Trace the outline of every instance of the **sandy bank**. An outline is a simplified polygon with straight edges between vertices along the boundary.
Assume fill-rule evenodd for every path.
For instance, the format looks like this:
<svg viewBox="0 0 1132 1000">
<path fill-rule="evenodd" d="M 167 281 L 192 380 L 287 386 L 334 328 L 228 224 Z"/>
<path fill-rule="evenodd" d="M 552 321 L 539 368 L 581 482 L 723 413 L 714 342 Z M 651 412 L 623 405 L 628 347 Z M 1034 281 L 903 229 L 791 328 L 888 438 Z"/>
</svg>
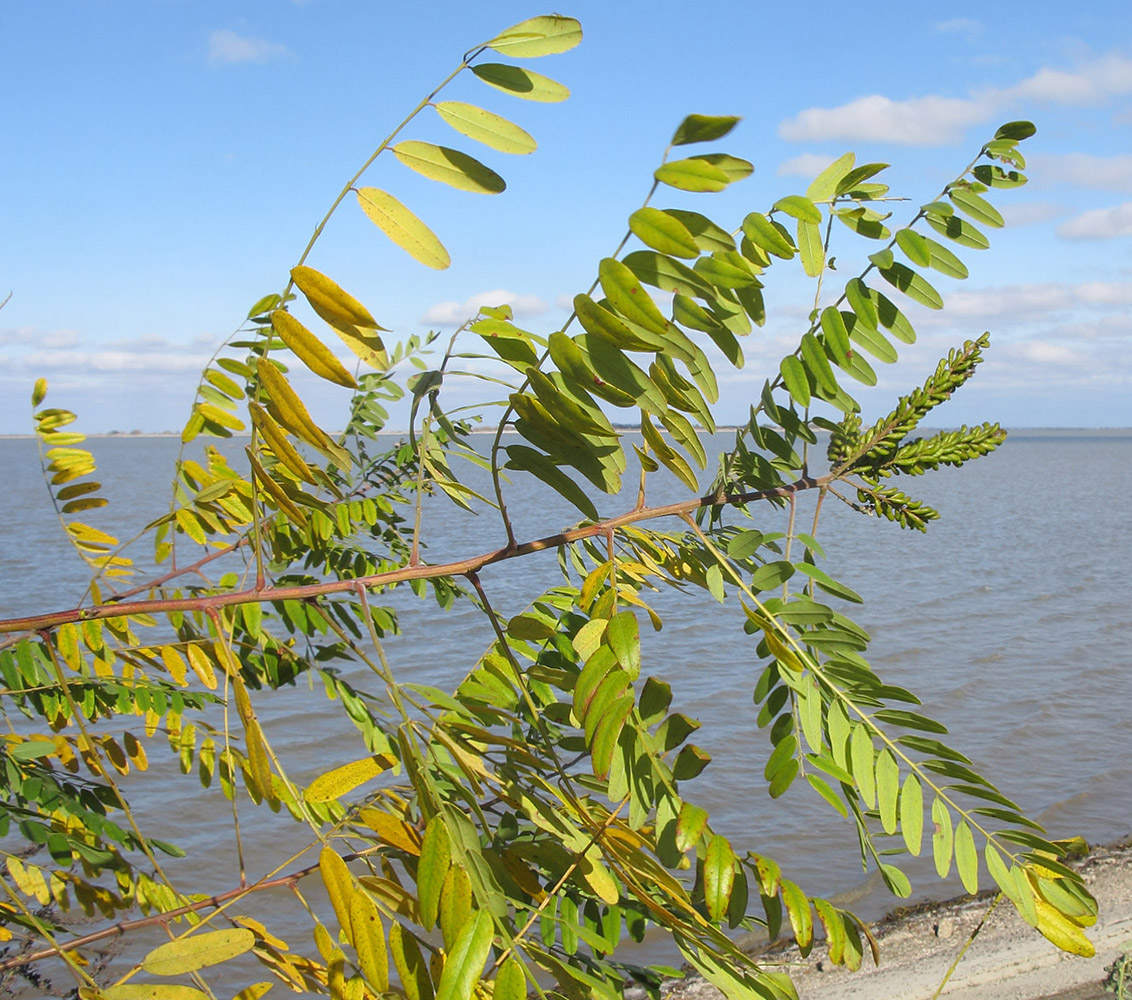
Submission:
<svg viewBox="0 0 1132 1000">
<path fill-rule="evenodd" d="M 1101 990 L 1106 968 L 1127 948 L 1132 935 L 1132 843 L 1097 849 L 1078 866 L 1100 905 L 1099 922 L 1086 932 L 1098 951 L 1091 960 L 1061 953 L 1024 922 L 1007 902 L 999 905 L 973 942 L 941 996 L 953 1000 L 1101 1000 L 1115 996 Z M 979 898 L 967 897 L 899 912 L 871 926 L 880 941 L 881 966 L 874 967 L 869 956 L 856 974 L 830 965 L 819 944 L 806 961 L 791 947 L 765 952 L 765 961 L 787 964 L 802 1000 L 929 1000 L 970 935 L 988 911 L 993 897 L 989 894 Z M 702 980 L 694 978 L 672 985 L 671 1000 L 718 1000 L 720 993 Z"/>
</svg>

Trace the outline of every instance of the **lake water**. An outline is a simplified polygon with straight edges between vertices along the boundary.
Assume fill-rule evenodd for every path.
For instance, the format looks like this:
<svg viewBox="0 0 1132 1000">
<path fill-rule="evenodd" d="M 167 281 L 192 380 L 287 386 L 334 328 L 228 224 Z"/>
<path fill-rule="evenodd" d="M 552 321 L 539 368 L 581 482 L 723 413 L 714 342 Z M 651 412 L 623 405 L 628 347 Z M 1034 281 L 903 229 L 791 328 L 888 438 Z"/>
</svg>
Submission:
<svg viewBox="0 0 1132 1000">
<path fill-rule="evenodd" d="M 969 466 L 906 482 L 904 488 L 938 508 L 944 516 L 923 535 L 860 516 L 837 502 L 826 503 L 819 535 L 829 553 L 824 568 L 866 597 L 853 616 L 874 635 L 868 659 L 885 679 L 916 691 L 927 713 L 950 726 L 952 743 L 1055 836 L 1079 834 L 1100 843 L 1132 832 L 1132 517 L 1132 432 L 1020 431 L 994 454 Z M 843 898 L 863 917 L 879 917 L 894 901 L 861 873 L 854 830 L 800 782 L 778 803 L 768 799 L 762 773 L 769 743 L 755 725 L 751 692 L 757 673 L 751 639 L 742 633 L 742 617 L 700 593 L 663 592 L 653 602 L 666 623 L 659 634 L 644 628 L 644 670 L 672 683 L 675 707 L 704 723 L 695 740 L 715 757 L 696 784 L 696 798 L 738 849 L 770 854 L 808 891 Z M 40 478 L 33 440 L 7 439 L 0 443 L 6 490 L 0 506 L 0 618 L 72 605 L 86 584 L 80 563 L 63 539 Z M 155 833 L 189 849 L 193 889 L 214 892 L 236 885 L 237 866 L 230 846 L 231 808 L 215 788 L 206 792 L 189 779 L 169 781 L 176 768 L 155 749 L 150 772 L 129 777 Z M 400 678 L 453 686 L 491 639 L 484 620 L 465 602 L 446 615 L 402 589 L 392 595 L 403 629 L 386 650 Z M 178 442 L 161 438 L 109 438 L 90 441 L 112 506 L 97 522 L 126 536 L 165 510 L 168 473 Z M 295 779 L 305 780 L 361 753 L 321 693 L 301 685 L 260 701 L 260 717 Z M 487 551 L 503 544 L 497 516 L 469 518 L 443 500 L 426 505 L 425 532 L 433 562 Z M 554 553 L 541 554 L 485 569 L 483 581 L 499 611 L 515 615 L 535 591 L 560 580 Z M 240 810 L 251 878 L 274 869 L 309 841 L 273 814 L 245 806 Z M 578 518 L 554 494 L 524 493 L 518 483 L 511 504 L 520 540 L 556 532 Z M 962 892 L 957 879 L 939 884 L 929 857 L 900 862 L 912 879 L 914 900 Z M 782 522 L 769 506 L 755 524 L 762 529 Z M 606 515 L 632 505 L 609 498 L 600 509 Z M 649 503 L 673 499 L 657 489 Z"/>
</svg>

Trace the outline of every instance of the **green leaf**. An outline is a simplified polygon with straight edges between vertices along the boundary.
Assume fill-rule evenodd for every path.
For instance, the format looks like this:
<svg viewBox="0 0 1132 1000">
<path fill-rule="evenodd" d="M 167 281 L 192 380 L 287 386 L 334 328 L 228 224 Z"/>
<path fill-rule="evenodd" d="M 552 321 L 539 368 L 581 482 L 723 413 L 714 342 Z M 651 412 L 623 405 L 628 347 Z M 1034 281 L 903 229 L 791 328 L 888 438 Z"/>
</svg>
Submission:
<svg viewBox="0 0 1132 1000">
<path fill-rule="evenodd" d="M 434 992 L 427 965 L 415 938 L 397 921 L 393 921 L 389 932 L 389 949 L 398 972 L 402 987 L 408 1000 L 433 1000 Z"/>
<path fill-rule="evenodd" d="M 876 791 L 875 776 L 874 749 L 871 737 L 866 726 L 859 722 L 853 729 L 850 741 L 850 768 L 862 800 L 868 809 L 874 808 Z"/>
<path fill-rule="evenodd" d="M 955 857 L 956 867 L 960 878 L 968 893 L 975 894 L 978 890 L 978 856 L 971 829 L 965 820 L 961 820 L 955 831 Z"/>
<path fill-rule="evenodd" d="M 704 862 L 704 894 L 709 916 L 715 922 L 721 922 L 726 915 L 734 881 L 735 856 L 731 846 L 726 838 L 718 834 L 713 836 L 707 847 Z"/>
<path fill-rule="evenodd" d="M 906 875 L 896 866 L 882 863 L 880 869 L 883 880 L 891 892 L 901 898 L 908 898 L 911 894 L 911 885 Z"/>
<path fill-rule="evenodd" d="M 820 325 L 825 337 L 825 342 L 834 360 L 841 364 L 845 362 L 851 348 L 848 330 L 842 315 L 834 306 L 828 306 L 822 312 L 820 318 Z"/>
<path fill-rule="evenodd" d="M 948 195 L 958 208 L 977 222 L 996 228 L 1002 228 L 1005 224 L 1003 217 L 994 206 L 979 195 L 967 188 L 958 187 L 949 190 Z"/>
<path fill-rule="evenodd" d="M 913 264 L 920 266 L 929 266 L 931 259 L 931 251 L 924 236 L 910 229 L 899 229 L 895 235 L 896 243 Z"/>
<path fill-rule="evenodd" d="M 474 158 L 458 150 L 415 140 L 406 140 L 390 148 L 399 161 L 421 175 L 452 187 L 477 193 L 496 194 L 505 190 L 506 184 L 502 177 Z"/>
<path fill-rule="evenodd" d="M 983 233 L 966 221 L 955 215 L 945 216 L 930 212 L 925 215 L 926 220 L 932 228 L 942 235 L 962 245 L 975 249 L 989 249 L 989 241 Z"/>
<path fill-rule="evenodd" d="M 898 355 L 896 350 L 888 340 L 874 328 L 869 328 L 862 323 L 858 322 L 852 324 L 849 329 L 849 336 L 853 342 L 884 363 L 891 364 L 898 360 Z M 849 313 L 848 317 L 853 320 L 853 314 Z"/>
<path fill-rule="evenodd" d="M 731 183 L 744 179 L 753 172 L 754 166 L 750 161 L 722 153 L 711 153 L 709 154 L 698 154 L 692 158 L 702 160 L 722 170 Z"/>
<path fill-rule="evenodd" d="M 529 133 L 511 121 L 477 106 L 461 102 L 449 101 L 433 104 L 434 108 L 444 121 L 461 134 L 501 152 L 512 154 L 529 154 L 537 148 L 537 143 Z"/>
<path fill-rule="evenodd" d="M 921 237 L 929 248 L 930 254 L 929 266 L 950 277 L 958 279 L 967 279 L 969 271 L 963 262 L 948 249 L 937 242 L 927 237 Z"/>
<path fill-rule="evenodd" d="M 892 285 L 914 300 L 931 309 L 943 309 L 943 300 L 937 290 L 919 274 L 905 265 L 898 263 L 894 263 L 889 267 L 880 269 L 881 275 Z"/>
<path fill-rule="evenodd" d="M 437 270 L 447 269 L 452 261 L 449 254 L 434 233 L 414 214 L 393 196 L 377 188 L 359 188 L 356 193 L 359 204 L 367 216 L 395 243 L 420 262 Z"/>
<path fill-rule="evenodd" d="M 780 878 L 779 882 L 783 903 L 785 904 L 795 939 L 800 948 L 805 949 L 812 941 L 812 913 L 810 901 L 795 883 L 785 878 Z"/>
<path fill-rule="evenodd" d="M 805 368 L 795 355 L 787 355 L 780 361 L 780 371 L 784 384 L 791 396 L 798 405 L 803 408 L 809 406 L 811 399 L 811 394 Z"/>
<path fill-rule="evenodd" d="M 905 710 L 895 709 L 882 709 L 874 712 L 874 718 L 878 721 L 884 722 L 891 725 L 895 725 L 927 732 L 946 734 L 948 730 L 946 726 L 925 716 Z"/>
<path fill-rule="evenodd" d="M 429 931 L 435 925 L 439 912 L 441 891 L 452 860 L 451 843 L 442 814 L 438 814 L 430 820 L 423 836 L 417 874 L 417 892 L 421 919 L 423 928 Z"/>
<path fill-rule="evenodd" d="M 768 253 L 786 260 L 792 259 L 795 254 L 795 248 L 785 228 L 758 212 L 752 212 L 745 217 L 742 224 L 743 232 L 750 241 Z"/>
<path fill-rule="evenodd" d="M 931 813 L 934 828 L 932 838 L 933 856 L 936 869 L 940 878 L 946 878 L 950 870 L 953 847 L 953 832 L 951 816 L 945 803 L 937 795 L 933 801 Z"/>
<path fill-rule="evenodd" d="M 887 747 L 879 753 L 876 764 L 876 786 L 878 806 L 882 826 L 886 834 L 895 834 L 897 827 L 897 807 L 900 788 L 899 766 L 891 751 Z"/>
<path fill-rule="evenodd" d="M 815 336 L 809 332 L 803 335 L 800 347 L 802 364 L 814 379 L 818 387 L 829 395 L 837 394 L 838 389 L 837 381 L 830 364 L 825 351 Z"/>
<path fill-rule="evenodd" d="M 716 224 L 699 212 L 671 208 L 665 210 L 667 214 L 684 225 L 692 236 L 699 250 L 706 252 L 721 251 L 732 251 L 736 249 L 734 240 L 729 232 Z"/>
<path fill-rule="evenodd" d="M 804 271 L 808 277 L 816 277 L 823 272 L 825 261 L 825 252 L 822 240 L 820 228 L 817 224 L 799 219 L 797 223 L 797 244 Z"/>
<path fill-rule="evenodd" d="M 814 753 L 820 754 L 822 749 L 822 702 L 821 689 L 817 680 L 812 675 L 808 675 L 801 680 L 798 695 L 798 707 L 803 733 L 807 743 Z"/>
<path fill-rule="evenodd" d="M 923 799 L 921 783 L 914 773 L 909 773 L 905 778 L 900 795 L 900 824 L 905 845 L 913 856 L 919 856 L 922 842 L 923 816 Z"/>
<path fill-rule="evenodd" d="M 569 88 L 547 77 L 521 67 L 496 63 L 473 64 L 471 69 L 474 74 L 490 86 L 519 98 L 540 102 L 560 102 L 568 98 L 570 94 Z"/>
<path fill-rule="evenodd" d="M 785 561 L 776 561 L 764 564 L 754 571 L 749 582 L 751 589 L 755 591 L 767 591 L 779 588 L 794 575 L 795 568 L 792 563 Z"/>
<path fill-rule="evenodd" d="M 522 964 L 513 953 L 501 966 L 494 982 L 491 994 L 493 1000 L 526 1000 L 527 994 L 526 978 Z"/>
<path fill-rule="evenodd" d="M 722 168 L 697 157 L 667 162 L 654 172 L 655 180 L 680 190 L 692 192 L 718 192 L 723 190 L 731 183 L 731 179 Z"/>
<path fill-rule="evenodd" d="M 807 189 L 804 196 L 812 202 L 823 202 L 831 200 L 838 192 L 841 183 L 851 171 L 855 163 L 855 153 L 847 152 L 821 171 Z"/>
<path fill-rule="evenodd" d="M 580 23 L 574 18 L 554 14 L 534 17 L 515 24 L 499 34 L 486 44 L 491 48 L 508 56 L 522 58 L 532 58 L 569 51 L 582 41 L 582 31 Z"/>
<path fill-rule="evenodd" d="M 629 218 L 629 230 L 649 247 L 664 254 L 691 259 L 699 257 L 700 249 L 690 230 L 677 218 L 668 212 L 649 207 L 644 207 L 634 212 Z"/>
<path fill-rule="evenodd" d="M 861 323 L 869 327 L 876 328 L 879 322 L 876 305 L 871 297 L 869 287 L 859 278 L 852 278 L 845 286 L 846 298 L 851 308 Z"/>
<path fill-rule="evenodd" d="M 730 133 L 741 118 L 733 116 L 710 116 L 691 114 L 686 117 L 677 128 L 671 144 L 676 146 L 716 140 Z"/>
<path fill-rule="evenodd" d="M 820 224 L 823 217 L 821 210 L 807 197 L 796 195 L 792 195 L 781 198 L 773 204 L 773 209 L 781 211 L 801 222 Z"/>
<path fill-rule="evenodd" d="M 620 261 L 607 257 L 600 261 L 598 270 L 601 287 L 613 308 L 626 319 L 662 337 L 668 334 L 670 326 L 649 294 L 645 291 L 632 271 Z M 663 350 L 663 342 L 658 347 Z"/>
<path fill-rule="evenodd" d="M 1014 141 L 1022 141 L 1036 134 L 1037 129 L 1033 123 L 1023 120 L 1007 122 L 998 128 L 995 134 L 994 139 L 1008 139 Z"/>
<path fill-rule="evenodd" d="M 142 959 L 142 967 L 151 974 L 163 976 L 174 976 L 191 972 L 227 961 L 251 950 L 255 944 L 255 934 L 246 928 L 232 928 L 184 936 L 155 948 Z"/>
<path fill-rule="evenodd" d="M 672 293 L 679 293 L 709 300 L 713 299 L 716 293 L 712 286 L 686 265 L 668 256 L 650 251 L 636 251 L 625 256 L 622 261 L 642 282 Z"/>
<path fill-rule="evenodd" d="M 663 395 L 642 370 L 632 362 L 619 350 L 606 341 L 596 337 L 587 336 L 577 338 L 577 342 L 588 355 L 591 367 L 606 382 L 635 399 L 637 405 L 661 416 L 668 409 Z"/>
</svg>

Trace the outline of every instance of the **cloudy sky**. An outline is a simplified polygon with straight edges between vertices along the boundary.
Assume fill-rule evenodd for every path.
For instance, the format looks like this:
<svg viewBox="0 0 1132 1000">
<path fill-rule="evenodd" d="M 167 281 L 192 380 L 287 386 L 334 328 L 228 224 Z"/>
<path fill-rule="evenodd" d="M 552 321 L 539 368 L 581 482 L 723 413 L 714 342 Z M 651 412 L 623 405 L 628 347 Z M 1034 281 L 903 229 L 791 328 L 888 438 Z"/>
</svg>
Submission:
<svg viewBox="0 0 1132 1000">
<path fill-rule="evenodd" d="M 954 5 L 729 2 L 695 8 L 685 3 L 583 0 L 561 10 L 582 20 L 586 40 L 573 52 L 524 63 L 572 89 L 565 104 L 515 101 L 467 75 L 444 94 L 511 117 L 540 141 L 532 156 L 505 156 L 454 135 L 430 110 L 405 136 L 459 146 L 505 177 L 509 189 L 493 197 L 441 188 L 382 156 L 364 181 L 393 191 L 433 227 L 453 256 L 448 271 L 428 271 L 397 250 L 347 201 L 310 259 L 364 301 L 381 323 L 403 337 L 452 328 L 480 305 L 510 301 L 521 324 L 545 335 L 565 321 L 563 304 L 592 283 L 598 260 L 615 249 L 676 124 L 689 112 L 742 115 L 745 121 L 718 148 L 753 161 L 757 172 L 722 195 L 662 195 L 658 206 L 695 208 L 734 228 L 746 212 L 803 190 L 816 172 L 842 152 L 890 163 L 896 223 L 936 196 L 1004 120 L 1031 118 L 1040 130 L 1026 145 L 1031 183 L 995 196 L 1009 226 L 993 233 L 990 251 L 965 251 L 969 281 L 938 280 L 947 308 L 941 313 L 910 309 L 921 335 L 864 403 L 874 413 L 921 378 L 950 346 L 990 329 L 993 346 L 983 372 L 939 417 L 942 423 L 1000 420 L 1008 426 L 1130 426 L 1132 419 L 1132 21 L 1125 0 Z M 154 0 L 144 3 L 71 0 L 7 5 L 0 49 L 5 141 L 0 166 L 0 298 L 12 296 L 0 313 L 0 434 L 29 431 L 28 393 L 36 375 L 50 379 L 52 403 L 77 410 L 87 431 L 175 429 L 183 425 L 198 370 L 260 296 L 280 289 L 326 207 L 386 133 L 459 62 L 462 52 L 517 20 L 545 11 L 507 0 L 395 4 L 373 0 Z M 725 377 L 722 419 L 740 419 L 772 364 L 796 343 L 813 295 L 798 271 L 781 266 L 768 275 L 769 322 L 745 342 L 746 367 Z M 345 400 L 334 387 L 311 387 L 318 417 L 339 426 Z M 468 381 L 452 387 L 453 403 L 490 394 L 488 383 Z M 847 242 L 838 271 L 847 278 L 862 252 Z"/>
</svg>

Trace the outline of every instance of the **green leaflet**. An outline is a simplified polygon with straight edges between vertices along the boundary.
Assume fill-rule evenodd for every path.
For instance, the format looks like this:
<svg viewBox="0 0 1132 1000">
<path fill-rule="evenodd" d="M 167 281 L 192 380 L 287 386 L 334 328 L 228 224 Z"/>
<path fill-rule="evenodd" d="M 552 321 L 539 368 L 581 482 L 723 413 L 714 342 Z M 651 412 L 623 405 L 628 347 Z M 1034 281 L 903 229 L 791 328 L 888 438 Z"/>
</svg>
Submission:
<svg viewBox="0 0 1132 1000">
<path fill-rule="evenodd" d="M 783 382 L 791 396 L 798 405 L 804 408 L 809 406 L 811 399 L 810 387 L 805 368 L 795 355 L 787 355 L 780 361 L 780 372 L 783 378 Z"/>
<path fill-rule="evenodd" d="M 691 259 L 698 257 L 700 252 L 699 246 L 692 234 L 680 220 L 670 213 L 650 207 L 644 207 L 634 212 L 629 218 L 629 230 L 649 247 L 663 254 Z"/>
<path fill-rule="evenodd" d="M 591 520 L 598 521 L 598 512 L 586 493 L 555 465 L 553 461 L 535 450 L 522 445 L 511 445 L 506 448 L 508 458 L 507 467 L 530 472 L 561 495 L 581 511 L 583 515 Z"/>
<path fill-rule="evenodd" d="M 643 282 L 668 292 L 685 294 L 704 299 L 713 299 L 715 294 L 713 287 L 690 268 L 668 256 L 650 251 L 636 251 L 625 256 L 622 262 Z"/>
<path fill-rule="evenodd" d="M 360 206 L 367 216 L 395 243 L 420 262 L 433 269 L 442 270 L 450 266 L 451 259 L 447 251 L 433 232 L 415 215 L 393 196 L 377 188 L 368 187 L 357 190 L 356 195 Z"/>
<path fill-rule="evenodd" d="M 802 336 L 800 348 L 801 352 L 801 362 L 820 388 L 827 394 L 832 395 L 837 393 L 838 385 L 825 351 L 815 336 L 809 332 Z"/>
<path fill-rule="evenodd" d="M 995 207 L 973 191 L 968 188 L 957 187 L 949 190 L 947 195 L 957 207 L 971 218 L 980 223 L 996 228 L 1002 228 L 1005 224 L 1003 218 Z"/>
<path fill-rule="evenodd" d="M 569 88 L 547 77 L 521 67 L 496 63 L 478 63 L 471 67 L 472 72 L 483 81 L 496 89 L 520 98 L 540 102 L 559 102 L 568 98 L 570 94 Z"/>
<path fill-rule="evenodd" d="M 718 250 L 731 251 L 735 250 L 734 240 L 728 232 L 700 213 L 673 208 L 666 210 L 667 214 L 684 225 L 691 234 L 700 250 L 710 252 Z"/>
<path fill-rule="evenodd" d="M 534 17 L 515 24 L 498 35 L 486 44 L 491 48 L 506 55 L 521 58 L 532 58 L 569 51 L 582 41 L 582 31 L 580 23 L 574 18 L 554 14 Z"/>
<path fill-rule="evenodd" d="M 955 215 L 945 216 L 929 211 L 924 217 L 930 226 L 942 235 L 962 245 L 975 249 L 989 249 L 989 241 L 982 232 L 969 223 Z"/>
<path fill-rule="evenodd" d="M 892 285 L 919 303 L 933 309 L 942 309 L 943 305 L 942 297 L 930 283 L 915 271 L 900 263 L 893 263 L 890 267 L 880 268 L 881 275 Z"/>
<path fill-rule="evenodd" d="M 390 149 L 400 162 L 421 175 L 459 189 L 477 193 L 496 194 L 505 190 L 506 184 L 502 177 L 474 158 L 458 150 L 415 140 L 405 140 Z"/>
<path fill-rule="evenodd" d="M 444 121 L 461 134 L 501 152 L 512 154 L 529 154 L 537 148 L 537 143 L 525 130 L 509 120 L 477 106 L 461 102 L 448 101 L 434 104 L 434 108 Z"/>
<path fill-rule="evenodd" d="M 851 348 L 849 334 L 844 317 L 835 307 L 831 306 L 823 310 L 820 317 L 820 325 L 825 337 L 825 343 L 832 358 L 839 364 L 843 364 L 846 360 Z"/>
<path fill-rule="evenodd" d="M 876 787 L 878 806 L 882 826 L 886 834 L 895 834 L 897 827 L 897 806 L 900 787 L 899 767 L 892 751 L 885 747 L 878 756 L 876 764 Z"/>
<path fill-rule="evenodd" d="M 968 892 L 974 894 L 978 889 L 978 856 L 971 829 L 965 820 L 961 820 L 955 831 L 955 859 L 957 871 L 964 886 Z"/>
<path fill-rule="evenodd" d="M 913 264 L 924 267 L 929 266 L 931 259 L 931 251 L 924 236 L 910 229 L 901 229 L 896 232 L 895 238 L 897 244 Z"/>
<path fill-rule="evenodd" d="M 602 288 L 611 305 L 621 316 L 653 333 L 663 337 L 669 333 L 669 325 L 648 293 L 643 289 L 634 273 L 621 262 L 611 258 L 604 258 L 599 264 L 599 280 Z"/>
<path fill-rule="evenodd" d="M 442 815 L 438 814 L 428 824 L 422 842 L 417 874 L 417 891 L 422 925 L 427 931 L 435 925 L 439 912 L 441 891 L 450 868 L 452 859 L 450 839 Z"/>
<path fill-rule="evenodd" d="M 853 726 L 850 742 L 850 760 L 852 773 L 862 800 L 867 808 L 874 808 L 876 791 L 874 758 L 875 750 L 866 725 L 859 723 Z"/>
<path fill-rule="evenodd" d="M 932 268 L 950 277 L 958 279 L 968 278 L 969 272 L 965 264 L 954 254 L 948 249 L 937 242 L 927 237 L 922 238 L 929 248 L 930 256 L 929 264 Z"/>
<path fill-rule="evenodd" d="M 921 783 L 915 774 L 910 772 L 905 778 L 900 795 L 900 825 L 906 847 L 913 856 L 919 856 L 921 850 L 923 825 L 923 799 Z"/>
<path fill-rule="evenodd" d="M 855 162 L 855 153 L 847 152 L 823 169 L 808 187 L 805 196 L 811 203 L 829 201 L 840 192 L 841 185 L 853 169 Z"/>
<path fill-rule="evenodd" d="M 578 345 L 589 357 L 590 366 L 603 380 L 634 399 L 637 405 L 659 416 L 663 414 L 667 408 L 663 395 L 643 371 L 614 346 L 601 338 L 588 336 L 576 338 Z"/>
<path fill-rule="evenodd" d="M 630 407 L 636 404 L 633 396 L 605 383 L 596 373 L 590 363 L 588 355 L 575 340 L 560 332 L 554 332 L 548 339 L 548 346 L 552 360 L 565 377 L 585 390 L 620 407 Z"/>
<path fill-rule="evenodd" d="M 692 114 L 685 117 L 677 129 L 672 139 L 672 145 L 684 145 L 716 140 L 730 133 L 735 126 L 741 119 L 735 116 L 709 116 Z"/>
<path fill-rule="evenodd" d="M 709 841 L 704 860 L 704 894 L 709 916 L 715 922 L 721 922 L 726 915 L 734 881 L 735 856 L 731 846 L 727 839 L 717 834 Z"/>
<path fill-rule="evenodd" d="M 724 190 L 732 181 L 724 169 L 698 156 L 665 163 L 654 171 L 654 176 L 657 181 L 678 189 L 691 192 L 718 192 Z"/>
<path fill-rule="evenodd" d="M 446 958 L 436 993 L 436 1000 L 464 1000 L 472 996 L 472 990 L 482 975 L 485 963 L 490 953 L 494 930 L 491 914 L 481 908 L 465 923 Z"/>
<path fill-rule="evenodd" d="M 819 224 L 823 218 L 821 210 L 807 197 L 796 195 L 792 195 L 781 198 L 772 205 L 775 210 L 781 211 L 800 222 Z"/>
<path fill-rule="evenodd" d="M 804 271 L 808 277 L 816 277 L 824 270 L 825 254 L 819 224 L 800 219 L 797 223 L 797 244 Z"/>
<path fill-rule="evenodd" d="M 950 813 L 946 805 L 937 795 L 933 801 L 931 812 L 933 824 L 932 844 L 935 867 L 940 878 L 946 878 L 950 870 L 953 847 L 953 831 Z"/>
<path fill-rule="evenodd" d="M 756 245 L 770 254 L 786 260 L 792 259 L 795 254 L 795 247 L 785 228 L 760 213 L 752 212 L 745 217 L 742 224 L 744 234 Z"/>
</svg>

